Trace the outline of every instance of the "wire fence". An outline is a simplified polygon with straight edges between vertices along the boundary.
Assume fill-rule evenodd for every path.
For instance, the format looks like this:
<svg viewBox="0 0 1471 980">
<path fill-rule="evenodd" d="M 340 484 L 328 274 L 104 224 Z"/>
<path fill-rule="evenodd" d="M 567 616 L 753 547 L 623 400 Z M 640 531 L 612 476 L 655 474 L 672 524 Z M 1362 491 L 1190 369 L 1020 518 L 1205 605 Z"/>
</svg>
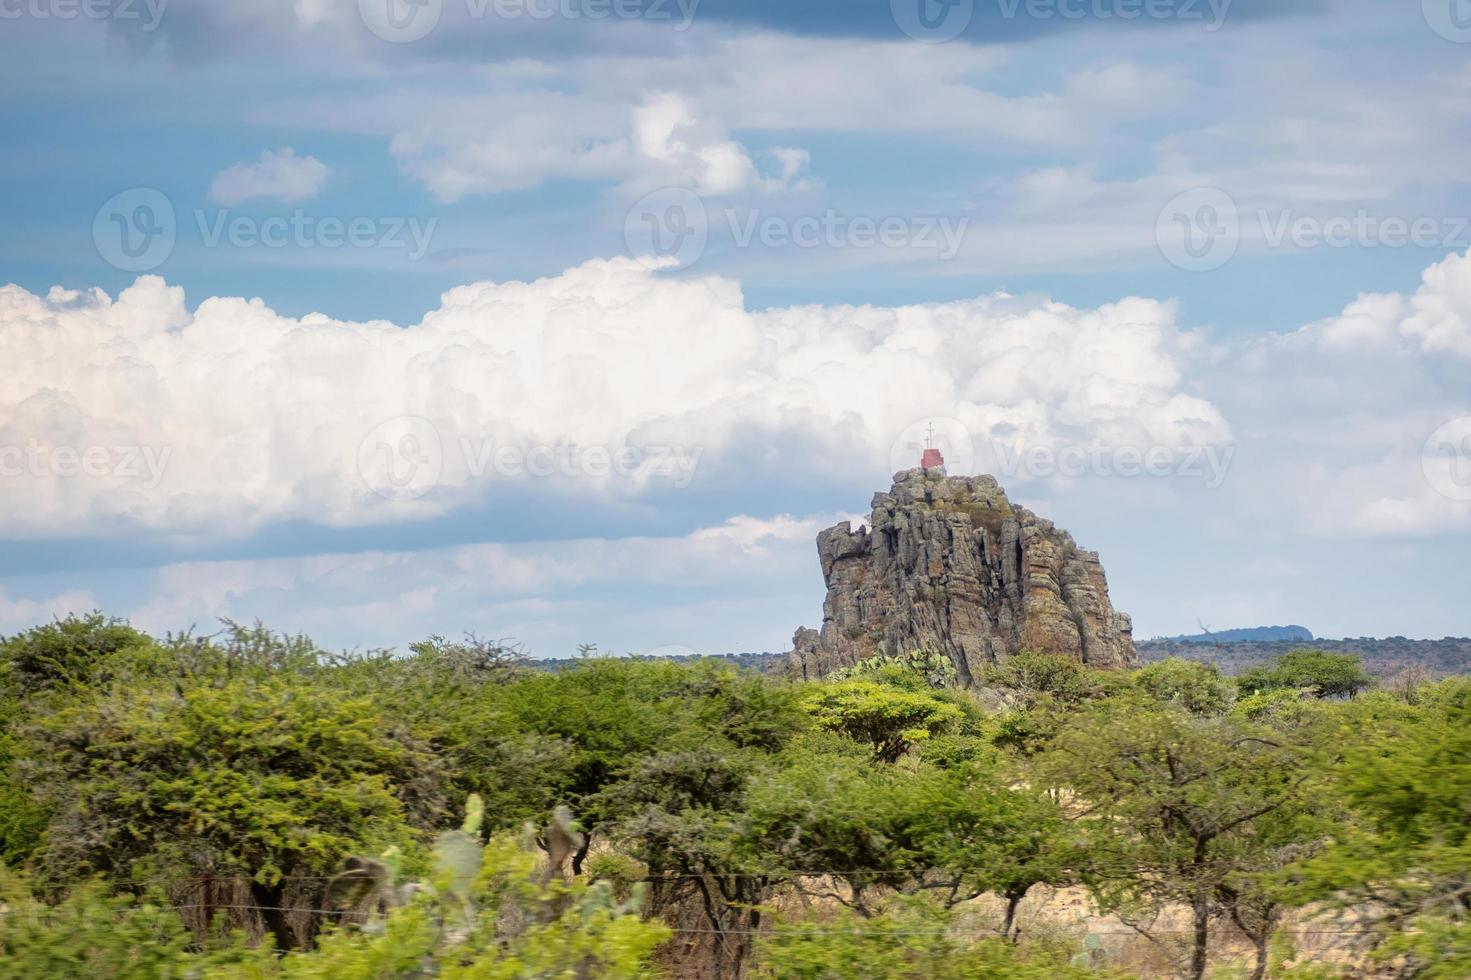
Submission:
<svg viewBox="0 0 1471 980">
<path fill-rule="evenodd" d="M 271 905 L 231 900 L 224 892 L 261 883 L 255 877 L 239 874 L 197 874 L 105 879 L 112 886 L 159 886 L 175 892 L 189 890 L 185 886 L 220 890 L 220 901 L 166 901 L 152 906 L 160 911 L 217 913 L 222 912 L 278 913 L 336 918 L 370 918 L 396 903 L 345 908 L 324 908 L 307 905 Z M 925 876 L 945 876 L 949 881 L 957 877 L 951 869 L 781 869 L 735 872 L 670 872 L 623 880 L 629 883 L 666 883 L 687 880 L 721 878 L 766 878 L 781 883 L 803 878 L 841 879 L 870 876 L 904 877 L 914 881 Z M 837 935 L 859 935 L 866 931 L 862 918 L 855 923 L 792 926 L 770 925 L 758 929 L 669 927 L 673 934 L 726 936 Z M 1052 926 L 1084 926 L 1086 936 L 1136 938 L 1192 935 L 1193 928 L 1142 927 L 1100 928 L 1081 917 L 1071 922 L 1055 918 Z M 1284 923 L 1278 929 L 1298 937 L 1370 937 L 1382 935 L 1383 929 L 1370 924 L 1338 927 Z M 883 935 L 901 937 L 985 938 L 1000 935 L 996 929 L 965 929 L 953 927 L 919 930 L 879 927 Z M 270 884 L 287 889 L 294 885 L 323 884 L 351 879 L 347 874 L 329 875 L 288 875 Z M 529 878 L 525 871 L 480 872 L 480 877 Z M 1090 917 L 1095 921 L 1112 919 L 1110 914 L 1099 912 Z M 0 909 L 0 918 L 13 916 L 19 909 Z M 56 910 L 44 909 L 36 913 L 40 918 Z M 372 880 L 361 876 L 357 881 Z"/>
</svg>

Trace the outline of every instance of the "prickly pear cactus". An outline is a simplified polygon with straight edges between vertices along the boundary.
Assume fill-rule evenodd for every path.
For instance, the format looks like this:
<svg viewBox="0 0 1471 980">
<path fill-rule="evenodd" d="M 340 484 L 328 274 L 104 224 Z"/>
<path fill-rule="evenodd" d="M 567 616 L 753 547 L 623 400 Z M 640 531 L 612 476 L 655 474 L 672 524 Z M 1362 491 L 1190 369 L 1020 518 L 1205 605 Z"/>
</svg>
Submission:
<svg viewBox="0 0 1471 980">
<path fill-rule="evenodd" d="M 484 811 L 483 800 L 473 793 L 468 799 L 466 817 L 460 829 L 440 833 L 433 847 L 436 866 L 436 884 L 442 892 L 468 907 L 471 900 L 473 884 L 481 866 L 482 854 L 480 832 Z"/>
</svg>

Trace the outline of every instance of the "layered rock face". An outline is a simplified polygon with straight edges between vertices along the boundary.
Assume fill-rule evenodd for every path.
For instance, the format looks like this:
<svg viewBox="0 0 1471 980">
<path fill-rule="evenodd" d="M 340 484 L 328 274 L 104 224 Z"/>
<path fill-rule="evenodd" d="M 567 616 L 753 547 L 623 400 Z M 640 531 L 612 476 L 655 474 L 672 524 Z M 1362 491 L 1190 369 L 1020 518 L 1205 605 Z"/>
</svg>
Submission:
<svg viewBox="0 0 1471 980">
<path fill-rule="evenodd" d="M 814 678 L 880 653 L 931 649 L 950 655 L 964 684 L 974 684 L 986 667 L 1024 650 L 1065 654 L 1093 667 L 1124 667 L 1136 663 L 1130 618 L 1111 607 L 1104 571 L 1096 553 L 1079 549 L 1068 533 L 1010 501 L 992 476 L 946 477 L 941 470 L 910 469 L 897 474 L 891 490 L 874 496 L 870 525 L 854 531 L 848 521 L 819 533 L 817 546 L 827 590 L 821 630 L 798 629 L 788 668 L 799 677 Z"/>
</svg>

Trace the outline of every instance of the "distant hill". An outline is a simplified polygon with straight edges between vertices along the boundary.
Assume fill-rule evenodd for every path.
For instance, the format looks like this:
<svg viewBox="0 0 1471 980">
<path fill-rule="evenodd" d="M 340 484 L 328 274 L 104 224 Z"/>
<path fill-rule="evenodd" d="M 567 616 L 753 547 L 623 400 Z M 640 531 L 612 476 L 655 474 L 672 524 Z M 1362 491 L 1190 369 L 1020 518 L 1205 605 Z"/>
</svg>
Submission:
<svg viewBox="0 0 1471 980">
<path fill-rule="evenodd" d="M 1278 641 L 1307 642 L 1314 640 L 1314 634 L 1305 627 L 1297 625 L 1271 626 L 1224 630 L 1216 632 L 1161 638 L 1147 642 L 1216 643 L 1227 642 L 1274 642 Z"/>
<path fill-rule="evenodd" d="M 1440 640 L 1412 640 L 1399 636 L 1384 638 L 1352 638 L 1336 640 L 1313 639 L 1311 647 L 1337 653 L 1350 653 L 1361 657 L 1366 669 L 1377 676 L 1388 677 L 1410 667 L 1422 668 L 1436 674 L 1471 674 L 1471 638 L 1448 637 Z M 1150 663 L 1173 656 L 1216 664 L 1225 673 L 1234 674 L 1304 645 L 1302 640 L 1283 640 L 1268 642 L 1220 642 L 1202 643 L 1185 639 L 1166 639 L 1140 642 L 1137 647 L 1141 662 Z"/>
<path fill-rule="evenodd" d="M 1265 662 L 1310 642 L 1312 647 L 1338 653 L 1351 653 L 1361 657 L 1367 670 L 1379 677 L 1389 677 L 1409 667 L 1422 668 L 1436 674 L 1471 674 L 1471 638 L 1448 637 L 1440 640 L 1410 640 L 1403 637 L 1342 639 L 1287 639 L 1271 641 L 1203 642 L 1189 637 L 1143 640 L 1136 645 L 1141 663 L 1146 664 L 1173 657 L 1217 664 L 1224 673 L 1231 674 Z M 785 653 L 743 652 L 712 656 L 745 670 L 760 671 L 785 668 L 788 659 Z M 536 669 L 554 671 L 566 669 L 577 662 L 575 658 L 561 659 L 528 660 L 528 665 Z M 652 657 L 645 655 L 630 655 L 635 659 L 663 659 L 684 662 L 705 658 L 694 656 Z M 1211 635 L 1218 638 L 1238 631 L 1229 631 Z"/>
<path fill-rule="evenodd" d="M 755 652 L 700 655 L 665 655 L 629 654 L 625 655 L 613 654 L 621 659 L 644 660 L 663 660 L 678 663 L 690 663 L 702 660 L 722 660 L 738 669 L 763 672 L 772 664 L 784 664 L 787 658 L 785 653 Z M 526 661 L 526 665 L 534 669 L 554 672 L 567 669 L 579 662 L 577 658 L 533 658 Z"/>
</svg>

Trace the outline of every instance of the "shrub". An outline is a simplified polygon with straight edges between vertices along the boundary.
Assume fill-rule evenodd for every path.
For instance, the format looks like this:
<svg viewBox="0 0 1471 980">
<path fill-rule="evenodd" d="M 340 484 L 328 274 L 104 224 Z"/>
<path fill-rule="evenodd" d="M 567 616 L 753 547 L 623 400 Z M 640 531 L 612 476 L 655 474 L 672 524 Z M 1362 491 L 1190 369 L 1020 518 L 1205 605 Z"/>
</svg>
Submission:
<svg viewBox="0 0 1471 980">
<path fill-rule="evenodd" d="M 1230 680 L 1223 678 L 1215 665 L 1172 657 L 1142 668 L 1133 674 L 1134 685 L 1159 702 L 1166 704 L 1176 704 L 1195 715 L 1219 715 L 1229 710 L 1234 699 L 1235 689 Z"/>
<path fill-rule="evenodd" d="M 876 760 L 892 764 L 914 746 L 954 728 L 965 716 L 960 708 L 931 692 L 904 690 L 868 681 L 854 680 L 816 686 L 802 703 L 820 727 L 843 734 L 855 741 L 871 746 Z"/>
<path fill-rule="evenodd" d="M 1245 694 L 1282 689 L 1306 689 L 1319 698 L 1352 697 L 1370 686 L 1373 679 L 1363 670 L 1360 658 L 1350 654 L 1335 654 L 1320 650 L 1303 649 L 1289 652 L 1267 665 L 1250 669 L 1240 674 L 1237 679 L 1238 688 Z"/>
</svg>

